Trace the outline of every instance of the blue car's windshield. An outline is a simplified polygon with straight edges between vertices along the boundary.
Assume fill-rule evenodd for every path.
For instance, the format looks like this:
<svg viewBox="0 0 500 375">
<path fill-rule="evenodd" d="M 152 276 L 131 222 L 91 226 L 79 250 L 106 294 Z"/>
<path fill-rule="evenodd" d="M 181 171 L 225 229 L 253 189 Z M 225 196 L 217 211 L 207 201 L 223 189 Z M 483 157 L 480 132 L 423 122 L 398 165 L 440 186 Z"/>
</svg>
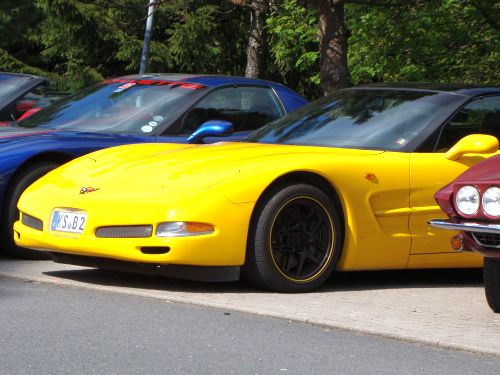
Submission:
<svg viewBox="0 0 500 375">
<path fill-rule="evenodd" d="M 275 121 L 254 132 L 242 140 L 249 142 L 310 145 L 349 148 L 393 150 L 400 150 L 418 136 L 420 132 L 453 103 L 463 101 L 462 97 L 425 91 L 408 91 L 398 90 L 365 89 L 361 90 L 345 90 L 331 96 L 320 99 L 305 106 L 285 117 Z"/>
<path fill-rule="evenodd" d="M 23 127 L 35 127 L 45 129 L 51 129 L 75 131 L 138 134 L 152 133 L 157 126 L 163 127 L 177 118 L 180 110 L 197 98 L 204 89 L 204 86 L 180 82 L 153 80 L 112 79 L 85 89 L 58 102 L 38 112 L 17 124 Z"/>
</svg>

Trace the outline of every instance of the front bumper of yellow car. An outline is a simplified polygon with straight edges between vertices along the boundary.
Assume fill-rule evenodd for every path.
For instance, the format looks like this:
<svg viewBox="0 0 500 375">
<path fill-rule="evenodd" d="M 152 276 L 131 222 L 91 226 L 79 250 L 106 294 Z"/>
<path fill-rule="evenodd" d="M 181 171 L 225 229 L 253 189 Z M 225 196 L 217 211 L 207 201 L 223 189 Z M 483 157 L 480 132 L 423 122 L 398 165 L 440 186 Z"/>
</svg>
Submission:
<svg viewBox="0 0 500 375">
<path fill-rule="evenodd" d="M 55 208 L 45 208 L 36 215 L 21 206 L 21 219 L 14 224 L 14 237 L 17 245 L 21 247 L 61 254 L 110 259 L 120 261 L 158 265 L 219 266 L 241 266 L 245 259 L 247 233 L 253 204 L 241 204 L 235 205 L 226 201 L 207 221 L 205 210 L 170 210 L 175 215 L 158 215 L 158 204 L 142 208 L 143 214 L 136 211 L 128 214 L 124 212 L 107 215 L 103 208 L 96 205 L 85 211 L 75 206 L 69 209 L 86 212 L 88 219 L 82 233 L 70 233 L 52 230 L 51 222 Z M 178 217 L 188 217 L 190 211 L 195 212 L 186 223 L 208 223 L 214 230 L 206 232 L 190 233 L 182 236 L 162 237 L 157 235 L 159 224 L 166 222 L 183 223 Z M 149 237 L 133 238 L 104 238 L 97 235 L 99 228 L 136 226 L 134 225 L 151 225 Z"/>
</svg>

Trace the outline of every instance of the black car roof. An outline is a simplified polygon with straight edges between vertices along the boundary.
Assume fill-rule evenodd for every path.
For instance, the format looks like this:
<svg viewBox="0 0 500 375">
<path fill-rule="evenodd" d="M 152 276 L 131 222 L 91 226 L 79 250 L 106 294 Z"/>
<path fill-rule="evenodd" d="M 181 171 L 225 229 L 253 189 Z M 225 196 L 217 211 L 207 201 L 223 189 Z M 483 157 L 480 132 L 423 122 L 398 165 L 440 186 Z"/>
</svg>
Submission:
<svg viewBox="0 0 500 375">
<path fill-rule="evenodd" d="M 403 83 L 380 83 L 368 84 L 346 89 L 348 90 L 384 89 L 389 90 L 416 91 L 427 91 L 457 94 L 471 97 L 479 95 L 500 93 L 500 86 L 491 86 L 476 84 L 454 83 L 444 83 L 407 82 Z"/>
<path fill-rule="evenodd" d="M 0 75 L 9 75 L 14 76 L 31 78 L 40 80 L 45 81 L 49 80 L 48 79 L 44 77 L 35 75 L 33 74 L 18 73 L 8 72 L 1 72 L 0 70 Z"/>
</svg>

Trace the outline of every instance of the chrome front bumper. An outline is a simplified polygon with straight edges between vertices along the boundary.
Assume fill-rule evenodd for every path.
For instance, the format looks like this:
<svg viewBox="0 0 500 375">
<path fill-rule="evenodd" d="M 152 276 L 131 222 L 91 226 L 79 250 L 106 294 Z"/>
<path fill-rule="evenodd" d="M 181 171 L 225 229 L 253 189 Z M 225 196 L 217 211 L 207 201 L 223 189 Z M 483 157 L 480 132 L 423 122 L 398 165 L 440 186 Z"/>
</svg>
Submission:
<svg viewBox="0 0 500 375">
<path fill-rule="evenodd" d="M 486 223 L 482 222 L 460 221 L 454 221 L 438 219 L 428 221 L 431 226 L 442 229 L 463 231 L 470 232 L 483 233 L 500 234 L 500 224 Z"/>
</svg>

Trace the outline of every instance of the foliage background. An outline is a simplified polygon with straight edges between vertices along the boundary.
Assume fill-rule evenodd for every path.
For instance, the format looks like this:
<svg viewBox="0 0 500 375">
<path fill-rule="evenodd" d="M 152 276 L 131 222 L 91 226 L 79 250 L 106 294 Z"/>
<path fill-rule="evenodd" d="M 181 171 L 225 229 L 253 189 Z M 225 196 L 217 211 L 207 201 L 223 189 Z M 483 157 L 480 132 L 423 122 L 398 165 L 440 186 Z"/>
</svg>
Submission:
<svg viewBox="0 0 500 375">
<path fill-rule="evenodd" d="M 435 0 L 398 2 L 391 6 L 372 6 L 369 1 L 353 4 L 346 0 L 346 21 L 350 32 L 348 59 L 352 82 L 356 84 L 390 81 L 474 82 L 500 85 L 498 69 L 500 57 L 499 6 L 497 1 Z M 145 0 L 1 0 L 0 8 L 0 70 L 32 73 L 51 77 L 62 89 L 75 90 L 103 78 L 138 72 L 147 10 Z M 156 11 L 148 71 L 227 74 L 243 75 L 245 71 L 247 42 L 250 22 L 248 9 L 227 0 L 162 0 Z M 283 82 L 311 99 L 321 95 L 318 72 L 318 21 L 314 2 L 305 0 L 274 0 L 267 22 L 268 52 L 262 77 Z"/>
</svg>

